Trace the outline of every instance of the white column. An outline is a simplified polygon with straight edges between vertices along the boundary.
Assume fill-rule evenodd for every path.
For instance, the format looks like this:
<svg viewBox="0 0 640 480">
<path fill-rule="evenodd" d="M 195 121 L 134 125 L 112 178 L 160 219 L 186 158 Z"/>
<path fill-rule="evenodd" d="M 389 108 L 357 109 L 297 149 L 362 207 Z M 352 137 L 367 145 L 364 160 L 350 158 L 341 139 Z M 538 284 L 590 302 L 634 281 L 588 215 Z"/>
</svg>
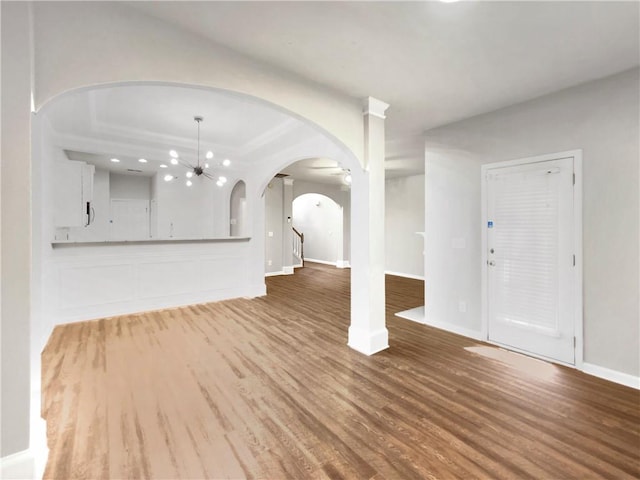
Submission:
<svg viewBox="0 0 640 480">
<path fill-rule="evenodd" d="M 292 211 L 293 193 L 293 179 L 284 178 L 283 181 L 283 235 L 283 272 L 286 274 L 294 274 L 293 251 Z"/>
<path fill-rule="evenodd" d="M 364 141 L 365 163 L 363 172 L 352 172 L 351 241 L 352 288 L 351 293 L 351 321 L 348 344 L 351 348 L 369 355 L 388 348 L 388 333 L 385 322 L 385 286 L 384 263 L 385 249 L 384 240 L 385 174 L 384 170 L 385 150 L 384 126 L 385 112 L 389 105 L 371 97 L 367 97 L 364 107 Z"/>
<path fill-rule="evenodd" d="M 337 268 L 350 268 L 350 240 L 351 210 L 350 206 L 351 200 L 351 190 L 350 186 L 342 185 L 340 195 L 342 211 L 342 241 L 339 247 L 339 255 L 338 257 Z"/>
</svg>

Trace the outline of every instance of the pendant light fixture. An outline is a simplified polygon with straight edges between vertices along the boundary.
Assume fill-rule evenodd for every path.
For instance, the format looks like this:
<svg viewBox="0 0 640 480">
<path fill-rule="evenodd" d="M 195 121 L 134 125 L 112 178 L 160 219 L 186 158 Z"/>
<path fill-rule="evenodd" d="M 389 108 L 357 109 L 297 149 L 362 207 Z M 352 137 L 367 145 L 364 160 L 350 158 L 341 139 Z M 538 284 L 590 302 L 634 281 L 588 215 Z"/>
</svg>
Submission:
<svg viewBox="0 0 640 480">
<path fill-rule="evenodd" d="M 209 163 L 205 162 L 201 164 L 200 159 L 200 125 L 205 119 L 201 116 L 194 116 L 194 120 L 197 124 L 197 153 L 195 166 L 185 161 L 180 158 L 178 152 L 175 150 L 170 150 L 171 164 L 175 165 L 179 164 L 188 169 L 186 176 L 186 186 L 193 186 L 192 178 L 203 176 L 211 180 L 215 180 L 214 176 L 209 172 L 205 170 L 209 168 Z M 227 181 L 226 177 L 220 176 L 215 183 L 221 188 Z M 213 151 L 208 151 L 205 155 L 206 160 L 211 160 L 215 157 Z M 231 164 L 229 159 L 222 160 L 222 166 L 227 167 Z M 163 178 L 167 181 L 171 181 L 177 178 L 171 175 L 167 175 Z"/>
</svg>

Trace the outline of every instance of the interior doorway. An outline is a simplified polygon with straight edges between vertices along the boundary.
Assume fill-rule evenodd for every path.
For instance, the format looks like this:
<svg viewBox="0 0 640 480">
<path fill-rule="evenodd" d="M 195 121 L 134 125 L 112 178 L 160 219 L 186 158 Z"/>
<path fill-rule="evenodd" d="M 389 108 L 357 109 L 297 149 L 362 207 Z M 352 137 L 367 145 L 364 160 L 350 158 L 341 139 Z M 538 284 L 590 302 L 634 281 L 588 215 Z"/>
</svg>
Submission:
<svg viewBox="0 0 640 480">
<path fill-rule="evenodd" d="M 343 248 L 343 208 L 332 199 L 324 195 L 316 193 L 306 193 L 295 198 L 293 202 L 293 210 L 292 225 L 298 232 L 304 232 L 304 239 L 305 257 L 307 261 L 335 265 L 339 265 L 344 261 Z"/>
</svg>

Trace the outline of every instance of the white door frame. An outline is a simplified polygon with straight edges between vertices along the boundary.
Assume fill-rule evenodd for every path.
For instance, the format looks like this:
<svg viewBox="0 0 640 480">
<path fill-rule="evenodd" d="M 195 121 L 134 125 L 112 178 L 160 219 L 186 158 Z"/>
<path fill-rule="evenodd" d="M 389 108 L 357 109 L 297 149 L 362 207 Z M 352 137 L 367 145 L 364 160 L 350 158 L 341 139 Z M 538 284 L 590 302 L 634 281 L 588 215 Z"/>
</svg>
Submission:
<svg viewBox="0 0 640 480">
<path fill-rule="evenodd" d="M 583 298 L 582 229 L 582 150 L 572 150 L 557 153 L 481 165 L 481 305 L 482 324 L 481 329 L 481 339 L 489 343 L 495 343 L 488 340 L 488 277 L 487 230 L 486 226 L 488 221 L 487 200 L 487 174 L 490 169 L 535 163 L 572 157 L 574 162 L 575 185 L 573 191 L 573 216 L 575 267 L 573 273 L 574 290 L 575 294 L 573 300 L 575 347 L 575 364 L 572 365 L 557 361 L 553 363 L 564 364 L 579 369 L 583 368 Z M 535 357 L 535 354 L 514 348 L 507 347 L 511 350 L 527 354 Z"/>
</svg>

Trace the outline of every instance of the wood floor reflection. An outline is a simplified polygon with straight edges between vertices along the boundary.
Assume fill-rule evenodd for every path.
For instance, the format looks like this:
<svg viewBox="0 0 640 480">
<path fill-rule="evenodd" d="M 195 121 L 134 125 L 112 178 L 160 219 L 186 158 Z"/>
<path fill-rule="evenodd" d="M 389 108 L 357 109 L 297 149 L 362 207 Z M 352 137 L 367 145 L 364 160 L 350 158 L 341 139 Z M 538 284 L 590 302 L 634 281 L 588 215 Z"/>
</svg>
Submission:
<svg viewBox="0 0 640 480">
<path fill-rule="evenodd" d="M 528 375 L 526 370 L 464 348 L 479 346 L 478 342 L 394 317 L 393 313 L 423 304 L 423 282 L 387 276 L 387 318 L 391 348 L 370 358 L 346 347 L 349 318 L 349 271 L 309 263 L 294 275 L 267 278 L 268 296 L 258 299 L 228 301 L 61 326 L 56 328 L 43 354 L 43 415 L 46 420 L 50 455 L 44 477 L 58 479 L 155 478 L 159 479 L 242 478 L 296 479 L 317 478 L 373 479 L 528 478 L 640 478 L 640 392 L 557 366 L 553 376 Z"/>
</svg>

